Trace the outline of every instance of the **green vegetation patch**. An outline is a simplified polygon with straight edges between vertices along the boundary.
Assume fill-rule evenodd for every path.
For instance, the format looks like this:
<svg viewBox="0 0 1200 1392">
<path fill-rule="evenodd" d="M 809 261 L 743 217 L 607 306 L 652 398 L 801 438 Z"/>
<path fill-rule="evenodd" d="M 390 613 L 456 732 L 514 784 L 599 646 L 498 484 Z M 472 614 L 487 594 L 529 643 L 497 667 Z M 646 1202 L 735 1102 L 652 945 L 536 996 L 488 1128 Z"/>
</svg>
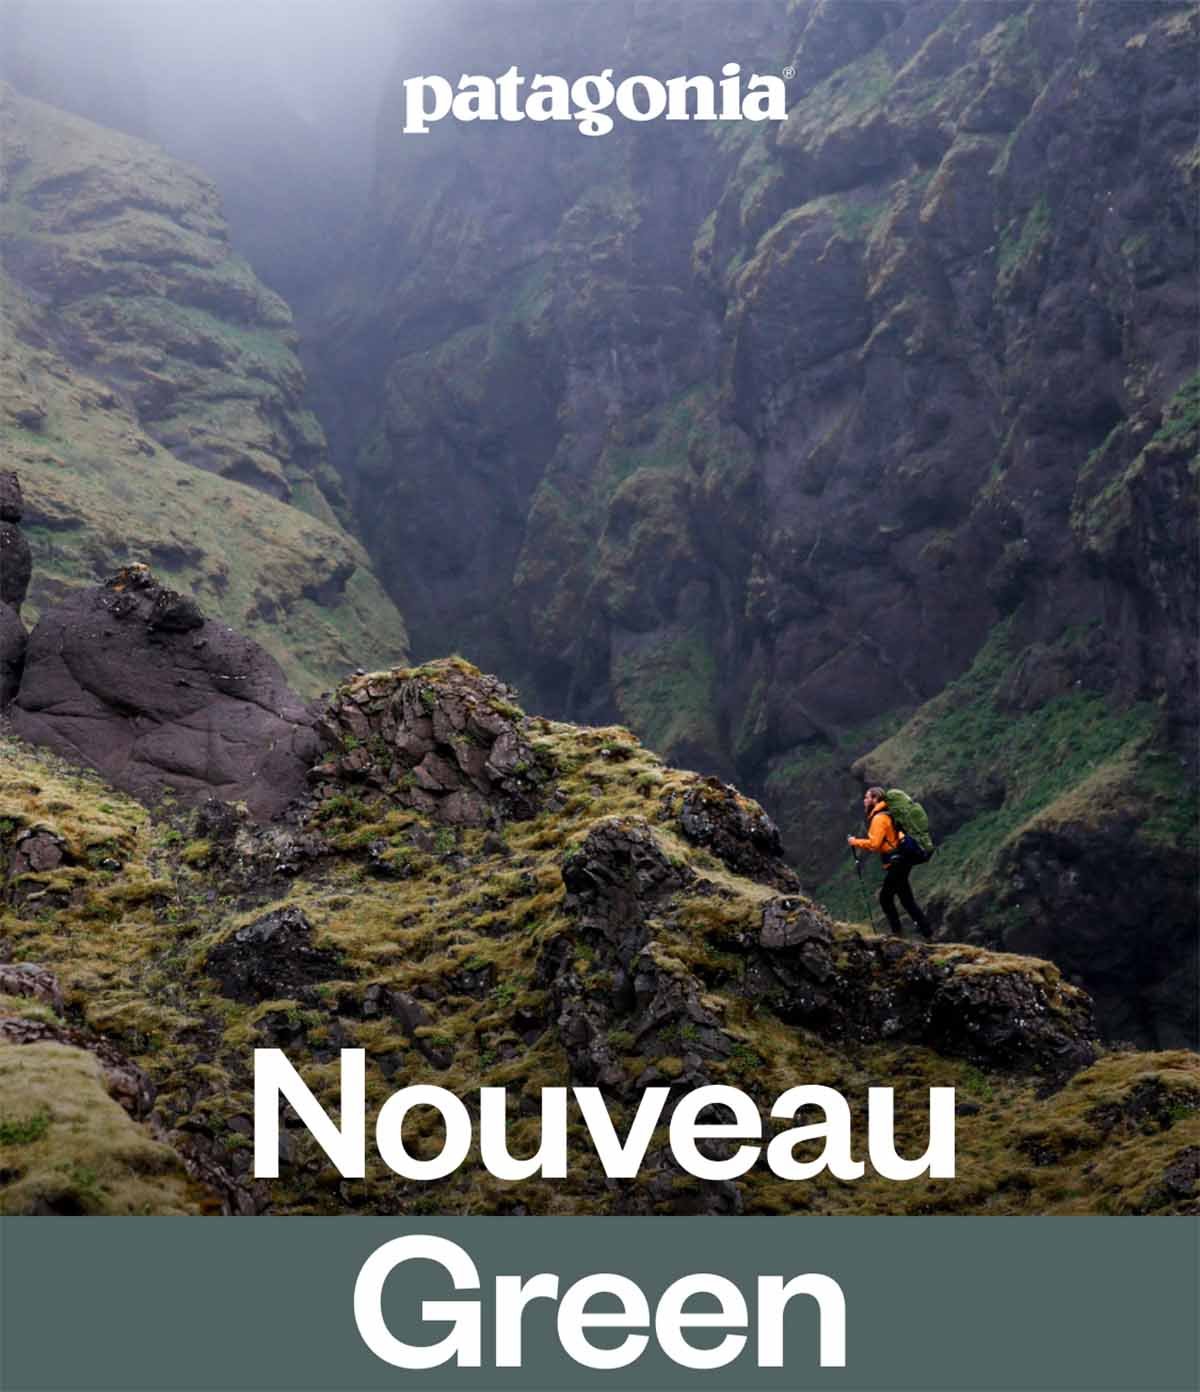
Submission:
<svg viewBox="0 0 1200 1392">
<path fill-rule="evenodd" d="M 201 1212 L 204 1198 L 187 1176 L 175 1152 L 154 1140 L 106 1093 L 95 1059 L 85 1051 L 53 1043 L 0 1046 L 0 1213 L 11 1216 L 31 1213 L 133 1215 L 147 1213 L 180 1215 Z"/>
<path fill-rule="evenodd" d="M 717 670 L 715 658 L 706 640 L 701 635 L 691 634 L 629 648 L 615 657 L 613 665 L 613 688 L 619 707 L 629 723 L 639 730 L 648 744 L 667 751 L 689 747 L 718 748 L 715 724 Z"/>
<path fill-rule="evenodd" d="M 0 1115 L 0 1146 L 14 1146 L 30 1144 L 42 1138 L 50 1127 L 50 1116 L 48 1111 L 41 1110 L 29 1114 L 22 1118 L 10 1118 Z"/>
<path fill-rule="evenodd" d="M 1051 212 L 1046 198 L 1041 196 L 1026 215 L 1019 231 L 1015 232 L 1015 221 L 1009 224 L 1001 234 L 997 264 L 998 274 L 1002 283 L 1010 281 L 1018 268 L 1024 265 L 1049 236 L 1051 225 Z"/>
<path fill-rule="evenodd" d="M 1162 424 L 1154 437 L 1157 442 L 1167 444 L 1183 439 L 1200 430 L 1200 373 L 1196 373 L 1184 382 L 1165 408 Z"/>
<path fill-rule="evenodd" d="M 841 126 L 855 122 L 882 103 L 892 88 L 895 74 L 887 58 L 880 48 L 874 48 L 866 55 L 839 69 L 812 89 L 792 110 L 780 137 L 780 144 L 806 144 L 815 135 L 826 136 Z"/>
<path fill-rule="evenodd" d="M 1014 710 L 1001 700 L 1001 687 L 1023 655 L 1014 645 L 1011 620 L 997 626 L 967 672 L 916 713 L 903 729 L 872 751 L 862 762 L 873 778 L 904 787 L 921 801 L 932 797 L 949 804 L 976 803 L 980 808 L 948 836 L 933 827 L 939 851 L 921 871 L 922 889 L 958 903 L 970 897 L 988 881 L 1002 849 L 1041 818 L 1097 818 L 1112 812 L 1123 796 L 1143 812 L 1138 834 L 1150 842 L 1178 836 L 1183 814 L 1175 799 L 1188 793 L 1172 775 L 1170 762 L 1153 753 L 1162 715 L 1150 702 L 1118 706 L 1108 696 L 1083 689 L 1070 691 L 1030 711 Z M 849 863 L 820 888 L 819 897 L 833 911 L 864 918 L 861 892 Z M 1067 649 L 1079 636 L 1070 630 L 1059 641 Z"/>
</svg>

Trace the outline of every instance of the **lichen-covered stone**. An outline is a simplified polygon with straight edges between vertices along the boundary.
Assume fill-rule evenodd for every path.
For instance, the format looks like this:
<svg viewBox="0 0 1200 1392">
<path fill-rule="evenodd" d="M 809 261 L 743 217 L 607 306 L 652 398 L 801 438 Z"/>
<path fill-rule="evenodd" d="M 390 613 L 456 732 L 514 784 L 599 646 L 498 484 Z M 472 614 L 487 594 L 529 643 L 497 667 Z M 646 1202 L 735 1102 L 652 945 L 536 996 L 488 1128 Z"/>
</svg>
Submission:
<svg viewBox="0 0 1200 1392">
<path fill-rule="evenodd" d="M 310 774 L 318 797 L 335 798 L 344 787 L 357 785 L 384 793 L 394 802 L 411 807 L 450 825 L 483 826 L 497 820 L 534 816 L 553 771 L 522 728 L 524 718 L 509 687 L 456 658 L 360 678 L 341 688 L 323 710 L 318 725 L 326 755 Z"/>
<path fill-rule="evenodd" d="M 785 862 L 782 841 L 777 826 L 759 805 L 730 786 L 712 778 L 699 779 L 684 795 L 678 810 L 679 825 L 689 841 L 709 849 L 734 871 L 786 891 L 798 889 L 800 883 L 794 872 Z"/>
</svg>

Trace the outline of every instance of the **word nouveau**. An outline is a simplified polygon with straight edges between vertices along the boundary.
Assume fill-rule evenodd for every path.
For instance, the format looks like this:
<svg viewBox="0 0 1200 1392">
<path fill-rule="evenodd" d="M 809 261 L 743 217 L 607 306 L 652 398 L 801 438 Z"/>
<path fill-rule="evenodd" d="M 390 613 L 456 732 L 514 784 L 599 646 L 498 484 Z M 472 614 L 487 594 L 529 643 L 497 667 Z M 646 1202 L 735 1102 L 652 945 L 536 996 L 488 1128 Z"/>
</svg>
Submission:
<svg viewBox="0 0 1200 1392">
<path fill-rule="evenodd" d="M 499 77 L 461 74 L 456 89 L 446 77 L 421 75 L 404 80 L 405 134 L 427 134 L 431 124 L 450 116 L 459 121 L 575 121 L 581 134 L 595 137 L 610 133 L 615 125 L 609 110 L 614 107 L 625 120 L 639 122 L 657 120 L 787 120 L 786 87 L 782 77 L 752 74 L 743 92 L 740 64 L 726 63 L 719 83 L 707 76 L 671 78 L 665 82 L 645 75 L 628 76 L 615 85 L 611 68 L 570 81 L 560 76 L 536 74 L 526 90 L 526 79 L 514 65 Z"/>
<path fill-rule="evenodd" d="M 278 1178 L 280 1099 L 286 1100 L 344 1179 L 364 1178 L 366 1165 L 366 1078 L 364 1049 L 341 1050 L 339 1125 L 334 1123 L 280 1049 L 255 1049 L 254 1177 Z M 445 1178 L 463 1166 L 477 1137 L 466 1103 L 445 1088 L 417 1084 L 397 1090 L 380 1106 L 375 1125 L 375 1147 L 386 1166 L 405 1179 L 431 1181 Z M 689 1174 L 704 1180 L 732 1180 L 748 1172 L 763 1156 L 763 1121 L 757 1102 L 735 1086 L 713 1085 L 690 1090 L 676 1103 L 669 1121 L 669 1143 L 676 1163 Z M 852 1181 L 864 1176 L 864 1161 L 854 1158 L 851 1111 L 844 1097 L 833 1088 L 806 1084 L 785 1090 L 771 1106 L 771 1117 L 788 1121 L 805 1109 L 818 1109 L 822 1118 L 779 1131 L 765 1147 L 766 1165 L 780 1179 L 804 1181 L 827 1171 L 839 1180 Z M 543 1088 L 540 1145 L 532 1157 L 515 1158 L 508 1149 L 506 1088 L 485 1086 L 478 1093 L 478 1146 L 481 1165 L 498 1180 L 565 1179 L 568 1165 L 568 1088 Z M 874 1170 L 888 1180 L 955 1177 L 954 1088 L 929 1088 L 929 1144 L 923 1156 L 910 1160 L 897 1154 L 894 1132 L 894 1097 L 892 1088 L 874 1087 L 868 1092 L 867 1155 Z M 670 1088 L 645 1088 L 626 1136 L 620 1137 L 599 1088 L 577 1087 L 570 1089 L 596 1153 L 608 1178 L 635 1178 L 665 1110 Z M 410 1112 L 425 1106 L 439 1112 L 445 1134 L 439 1154 L 419 1159 L 406 1149 L 403 1125 Z M 729 1155 L 714 1157 L 701 1142 L 740 1142 Z M 820 1155 L 799 1157 L 795 1147 L 822 1143 Z M 714 1108 L 726 1108 L 733 1120 L 712 1120 Z"/>
</svg>

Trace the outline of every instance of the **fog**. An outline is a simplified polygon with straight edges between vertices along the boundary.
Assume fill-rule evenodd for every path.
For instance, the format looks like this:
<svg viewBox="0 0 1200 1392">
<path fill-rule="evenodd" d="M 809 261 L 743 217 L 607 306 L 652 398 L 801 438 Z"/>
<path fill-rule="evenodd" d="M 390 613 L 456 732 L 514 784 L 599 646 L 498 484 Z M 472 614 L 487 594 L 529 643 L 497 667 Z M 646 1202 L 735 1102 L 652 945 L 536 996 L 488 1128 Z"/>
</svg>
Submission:
<svg viewBox="0 0 1200 1392">
<path fill-rule="evenodd" d="M 25 93 L 159 144 L 175 155 L 199 165 L 219 184 L 238 246 L 286 294 L 302 302 L 314 279 L 358 217 L 370 187 L 377 113 L 408 7 L 400 0 L 0 0 L 0 74 Z"/>
<path fill-rule="evenodd" d="M 111 124 L 146 122 L 139 134 L 152 134 L 158 122 L 177 123 L 181 113 L 202 115 L 213 98 L 233 99 L 264 91 L 283 102 L 289 112 L 311 122 L 369 123 L 394 52 L 404 7 L 398 0 L 0 0 L 0 71 L 27 91 Z"/>
</svg>

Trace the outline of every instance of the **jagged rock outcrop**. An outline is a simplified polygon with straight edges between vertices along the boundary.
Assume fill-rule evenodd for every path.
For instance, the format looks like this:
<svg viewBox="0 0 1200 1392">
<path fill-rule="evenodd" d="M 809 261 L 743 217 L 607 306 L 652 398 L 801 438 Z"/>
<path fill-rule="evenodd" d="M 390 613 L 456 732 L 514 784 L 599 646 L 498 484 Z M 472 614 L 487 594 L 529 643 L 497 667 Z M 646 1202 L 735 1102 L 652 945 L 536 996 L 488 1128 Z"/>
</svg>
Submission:
<svg viewBox="0 0 1200 1392">
<path fill-rule="evenodd" d="M 684 794 L 678 805 L 678 822 L 685 837 L 692 843 L 710 850 L 734 872 L 771 885 L 783 891 L 799 889 L 799 879 L 784 860 L 784 850 L 779 829 L 756 802 L 740 794 L 736 789 L 713 778 L 703 778 Z"/>
<path fill-rule="evenodd" d="M 245 802 L 256 817 L 275 817 L 306 790 L 306 774 L 318 750 L 313 717 L 289 688 L 276 661 L 256 643 L 203 616 L 193 600 L 159 584 L 146 566 L 123 569 L 103 587 L 75 592 L 42 618 L 31 636 L 20 690 L 11 712 L 14 728 L 24 738 L 86 761 L 120 787 L 153 802 L 170 793 L 188 802 L 211 797 Z"/>
<path fill-rule="evenodd" d="M 1095 1061 L 1098 1044 L 1091 1001 L 1083 992 L 1064 983 L 1060 972 L 1048 964 L 1031 971 L 1027 959 L 985 960 L 969 949 L 946 951 L 861 934 L 836 945 L 831 934 L 823 944 L 811 937 L 801 946 L 789 946 L 762 953 L 747 966 L 746 992 L 767 1001 L 782 1020 L 834 1039 L 859 1040 L 886 1038 L 922 1043 L 938 1051 L 989 1066 L 1044 1073 L 1059 1081 Z"/>
<path fill-rule="evenodd" d="M 24 998 L 37 1001 L 49 1007 L 54 1014 L 61 1014 L 63 1006 L 63 996 L 57 977 L 45 968 L 31 963 L 16 963 L 0 962 L 0 995 L 7 996 L 15 999 Z"/>
<path fill-rule="evenodd" d="M 155 1102 L 155 1085 L 137 1064 L 106 1038 L 63 1022 L 63 993 L 55 973 L 30 963 L 0 963 L 0 1076 L 24 1078 L 29 1085 L 23 1099 L 0 1086 L 7 1126 L 6 1163 L 0 1183 L 0 1210 L 9 1215 L 74 1215 L 92 1212 L 225 1212 L 251 1211 L 220 1166 L 198 1162 L 187 1154 L 187 1143 L 173 1147 L 149 1119 Z M 73 1139 L 57 1152 L 42 1139 L 68 1131 Z M 43 1108 L 17 1117 L 16 1101 L 38 1102 Z"/>
<path fill-rule="evenodd" d="M 318 728 L 328 753 L 310 774 L 320 796 L 337 797 L 348 784 L 383 791 L 396 801 L 452 825 L 480 826 L 505 819 L 531 817 L 536 813 L 554 769 L 532 747 L 512 688 L 459 659 L 446 659 L 417 669 L 359 677 L 340 688 L 321 716 Z"/>
<path fill-rule="evenodd" d="M 32 560 L 28 542 L 18 527 L 24 513 L 24 504 L 19 479 L 15 471 L 0 473 L 0 605 L 6 605 L 13 609 L 18 615 L 27 595 L 32 571 Z"/>
<path fill-rule="evenodd" d="M 0 1013 L 0 1045 L 22 1046 L 51 1043 L 84 1050 L 97 1060 L 107 1093 L 135 1119 L 143 1119 L 149 1114 L 154 1098 L 154 1089 L 145 1073 L 109 1042 L 63 1024 Z"/>
<path fill-rule="evenodd" d="M 23 517 L 24 503 L 18 475 L 13 471 L 1 471 L 0 476 L 0 523 L 19 523 Z"/>
<path fill-rule="evenodd" d="M 64 996 L 56 974 L 32 963 L 0 963 L 0 1108 L 5 1125 L 5 1164 L 0 1181 L 0 1212 L 11 1215 L 73 1215 L 91 1212 L 215 1212 L 220 1207 L 216 1195 L 146 1123 L 154 1105 L 155 1088 L 147 1073 L 107 1038 L 63 1021 Z M 59 1152 L 45 1142 L 56 1132 L 72 1136 Z M 27 1084 L 14 1090 L 13 1079 Z"/>
<path fill-rule="evenodd" d="M 779 1019 L 830 1041 L 864 1043 L 883 1039 L 915 1043 L 989 1067 L 1045 1073 L 1059 1082 L 1094 1061 L 1098 1046 L 1090 999 L 1064 982 L 1057 968 L 1016 958 L 989 958 L 969 948 L 936 948 L 857 933 L 836 933 L 830 917 L 805 898 L 779 897 L 764 904 L 758 925 L 726 934 L 721 945 L 742 959 L 735 978 L 744 999 L 768 1006 Z M 657 939 L 655 928 L 686 912 L 668 903 L 696 880 L 686 868 L 673 866 L 646 822 L 601 822 L 563 866 L 571 931 L 550 943 L 540 971 L 557 1005 L 559 1031 L 578 1077 L 620 1090 L 645 1086 L 651 1075 L 629 1080 L 609 1042 L 615 1030 L 629 1030 L 636 1050 L 650 1055 L 683 1052 L 679 1082 L 691 1088 L 712 1080 L 705 1061 L 730 1057 L 735 1042 L 723 1031 L 720 1016 L 704 1003 L 705 983 Z M 605 993 L 588 992 L 570 965 L 582 944 L 612 982 Z"/>
<path fill-rule="evenodd" d="M 1200 974 L 1194 865 L 1145 844 L 1138 831 L 1149 810 L 1131 794 L 1125 816 L 1114 816 L 1099 828 L 1088 824 L 1086 808 L 1064 814 L 1064 824 L 1048 816 L 1026 829 L 1003 849 L 998 869 L 999 888 L 990 903 L 977 894 L 944 909 L 944 936 L 1009 952 L 1038 956 L 1055 962 L 1069 980 L 1086 984 L 1107 1037 L 1128 1041 L 1150 1039 L 1162 1048 L 1191 1047 L 1200 1032 L 1196 984 Z M 1185 804 L 1164 813 L 1173 822 L 1191 816 Z"/>
</svg>

